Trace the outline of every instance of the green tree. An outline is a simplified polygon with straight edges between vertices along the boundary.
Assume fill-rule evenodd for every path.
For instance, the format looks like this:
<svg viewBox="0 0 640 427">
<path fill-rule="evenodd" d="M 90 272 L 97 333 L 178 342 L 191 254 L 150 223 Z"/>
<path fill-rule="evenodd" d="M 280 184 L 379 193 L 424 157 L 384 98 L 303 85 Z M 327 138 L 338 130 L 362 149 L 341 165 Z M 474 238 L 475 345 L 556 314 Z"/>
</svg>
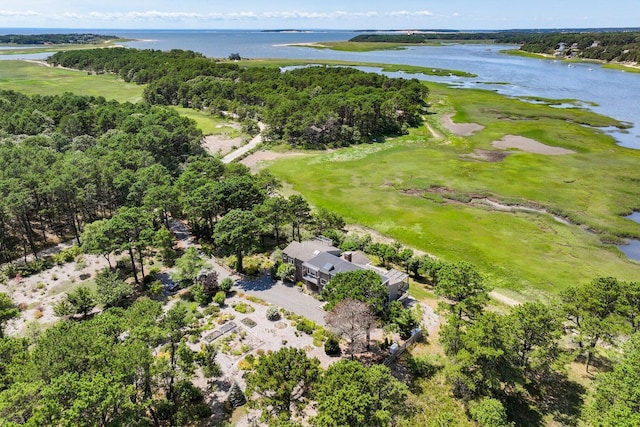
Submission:
<svg viewBox="0 0 640 427">
<path fill-rule="evenodd" d="M 385 426 L 395 425 L 398 418 L 407 411 L 407 401 L 408 391 L 407 386 L 394 378 L 389 369 L 383 365 L 374 365 L 370 367 L 366 367 L 356 361 L 348 361 L 344 360 L 331 365 L 322 376 L 318 384 L 314 389 L 314 398 L 317 402 L 317 417 L 313 419 L 313 424 L 320 427 Z"/>
<path fill-rule="evenodd" d="M 97 302 L 104 305 L 105 307 L 118 306 L 133 293 L 133 289 L 131 285 L 120 278 L 118 273 L 107 268 L 98 272 L 96 276 L 96 294 L 95 298 Z"/>
<path fill-rule="evenodd" d="M 163 226 L 157 230 L 153 239 L 153 244 L 159 251 L 159 255 L 161 260 L 164 265 L 169 266 L 173 266 L 175 261 L 176 255 L 176 251 L 174 248 L 174 236 L 167 227 Z"/>
<path fill-rule="evenodd" d="M 111 253 L 118 249 L 118 246 L 113 237 L 108 235 L 109 220 L 99 220 L 86 225 L 81 238 L 83 251 L 88 254 L 102 255 L 106 259 L 109 265 L 109 268 L 112 268 L 110 256 Z"/>
<path fill-rule="evenodd" d="M 372 270 L 367 270 L 362 269 L 353 271 L 337 273 L 324 287 L 321 293 L 323 300 L 327 301 L 326 309 L 330 310 L 339 302 L 348 298 L 360 301 L 369 304 L 375 314 L 379 315 L 383 313 L 388 301 L 388 291 L 382 283 L 382 279 L 378 273 Z"/>
<path fill-rule="evenodd" d="M 640 282 L 623 282 L 620 284 L 621 288 L 621 293 L 619 303 L 619 308 L 618 310 L 622 317 L 628 322 L 632 333 L 638 332 L 640 329 Z"/>
<path fill-rule="evenodd" d="M 251 250 L 256 242 L 256 238 L 259 230 L 259 223 L 257 218 L 252 212 L 235 209 L 228 213 L 216 224 L 214 238 L 216 245 L 229 248 L 236 255 L 236 270 L 241 273 L 243 272 L 243 257 L 247 252 Z"/>
<path fill-rule="evenodd" d="M 280 244 L 281 229 L 287 220 L 288 212 L 287 200 L 281 196 L 272 196 L 265 199 L 263 203 L 254 207 L 254 211 L 258 218 L 273 230 L 276 241 L 276 247 Z"/>
<path fill-rule="evenodd" d="M 287 206 L 288 216 L 292 225 L 292 240 L 296 240 L 296 233 L 298 241 L 301 241 L 301 226 L 310 223 L 312 218 L 310 207 L 306 200 L 300 195 L 295 194 L 290 196 L 287 202 Z"/>
<path fill-rule="evenodd" d="M 267 355 L 263 355 L 258 358 L 255 370 L 247 375 L 247 395 L 251 396 L 255 393 L 258 397 L 254 404 L 263 410 L 263 419 L 268 420 L 272 418 L 290 419 L 293 413 L 302 408 L 307 402 L 311 388 L 317 380 L 320 374 L 319 365 L 319 360 L 315 358 L 309 359 L 304 350 L 289 347 L 285 347 L 275 352 Z"/>
<path fill-rule="evenodd" d="M 621 329 L 620 319 L 617 313 L 620 306 L 621 284 L 617 279 L 609 277 L 595 279 L 586 285 L 568 288 L 561 293 L 563 309 L 579 347 L 585 353 L 585 368 L 588 373 L 592 357 L 597 345 L 600 341 L 611 342 Z"/>
<path fill-rule="evenodd" d="M 476 319 L 478 320 L 467 327 L 460 337 L 460 346 L 449 369 L 448 376 L 454 395 L 460 398 L 470 398 L 476 396 L 490 396 L 501 390 L 503 386 L 510 387 L 520 380 L 518 373 L 513 367 L 511 361 L 513 357 L 506 332 L 507 326 L 505 317 L 496 314 L 488 311 Z"/>
<path fill-rule="evenodd" d="M 176 260 L 175 265 L 177 271 L 176 274 L 176 278 L 180 281 L 190 284 L 195 283 L 200 271 L 208 266 L 207 262 L 200 255 L 197 248 L 193 246 L 191 246 L 186 249 L 181 257 Z"/>
<path fill-rule="evenodd" d="M 0 338 L 4 338 L 4 329 L 8 321 L 19 316 L 19 311 L 18 309 L 8 295 L 4 293 L 0 293 Z"/>
<path fill-rule="evenodd" d="M 484 307 L 488 301 L 488 289 L 482 277 L 471 264 L 464 262 L 460 262 L 453 264 L 446 264 L 437 271 L 437 283 L 434 290 L 436 294 L 445 300 L 439 304 L 440 308 L 447 313 L 447 323 L 441 334 L 441 341 L 445 348 L 445 352 L 450 355 L 455 355 L 459 350 L 462 331 L 465 324 L 470 324 L 481 315 Z"/>
<path fill-rule="evenodd" d="M 562 325 L 560 321 L 559 314 L 543 303 L 535 302 L 529 302 L 513 307 L 506 320 L 510 326 L 506 331 L 510 336 L 512 350 L 515 357 L 514 365 L 520 368 L 525 376 L 545 373 L 549 371 L 551 363 L 556 359 L 559 353 L 558 342 L 562 334 Z"/>
<path fill-rule="evenodd" d="M 610 372 L 604 372 L 597 375 L 595 383 L 595 390 L 591 393 L 593 397 L 585 408 L 583 418 L 590 425 L 606 427 L 630 427 L 640 425 L 640 334 L 635 333 L 625 345 L 621 357 L 612 365 L 614 369 Z"/>
<path fill-rule="evenodd" d="M 499 400 L 492 398 L 485 397 L 479 401 L 471 404 L 469 410 L 472 418 L 477 422 L 480 427 L 514 427 L 513 423 L 508 421 L 505 408 Z"/>
<path fill-rule="evenodd" d="M 84 318 L 95 306 L 95 297 L 93 292 L 86 286 L 80 286 L 67 294 L 66 298 L 69 303 L 73 308 L 75 314 L 82 314 Z"/>
<path fill-rule="evenodd" d="M 153 225 L 149 214 L 141 208 L 133 207 L 123 207 L 109 220 L 106 233 L 110 240 L 117 244 L 119 250 L 128 252 L 132 265 L 135 282 L 139 285 L 138 270 L 134 253 L 137 252 L 141 276 L 144 276 L 144 268 L 143 255 L 145 249 L 153 244 L 153 236 L 154 234 Z"/>
</svg>

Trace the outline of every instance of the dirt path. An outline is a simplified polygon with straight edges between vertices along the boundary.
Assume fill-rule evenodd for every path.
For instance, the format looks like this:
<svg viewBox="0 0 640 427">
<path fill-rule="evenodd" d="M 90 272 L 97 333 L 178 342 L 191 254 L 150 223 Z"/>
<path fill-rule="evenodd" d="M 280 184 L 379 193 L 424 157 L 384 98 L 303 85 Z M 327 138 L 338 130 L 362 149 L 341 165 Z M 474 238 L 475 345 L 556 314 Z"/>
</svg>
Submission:
<svg viewBox="0 0 640 427">
<path fill-rule="evenodd" d="M 439 139 L 443 138 L 443 135 L 442 135 L 433 128 L 429 123 L 425 122 L 425 126 L 429 131 L 435 139 Z"/>
<path fill-rule="evenodd" d="M 262 135 L 259 133 L 248 143 L 223 157 L 222 162 L 226 164 L 231 162 L 236 159 L 244 155 L 253 149 L 262 142 Z M 257 122 L 260 129 L 260 132 L 262 132 L 266 127 L 262 122 Z"/>
</svg>

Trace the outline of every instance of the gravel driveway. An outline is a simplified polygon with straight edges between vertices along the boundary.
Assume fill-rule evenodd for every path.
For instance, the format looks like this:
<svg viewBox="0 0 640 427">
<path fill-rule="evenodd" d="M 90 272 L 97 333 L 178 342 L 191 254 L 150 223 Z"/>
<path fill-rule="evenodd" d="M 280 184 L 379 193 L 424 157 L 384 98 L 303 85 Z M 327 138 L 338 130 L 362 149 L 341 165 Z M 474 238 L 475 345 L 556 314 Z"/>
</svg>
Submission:
<svg viewBox="0 0 640 427">
<path fill-rule="evenodd" d="M 303 292 L 297 287 L 292 284 L 284 284 L 280 281 L 274 281 L 270 276 L 266 275 L 259 279 L 245 280 L 240 280 L 236 282 L 236 288 L 245 293 L 262 299 L 272 304 L 283 308 L 287 310 L 303 316 L 323 326 L 325 325 L 324 317 L 325 313 L 320 307 L 322 303 L 313 297 Z"/>
</svg>

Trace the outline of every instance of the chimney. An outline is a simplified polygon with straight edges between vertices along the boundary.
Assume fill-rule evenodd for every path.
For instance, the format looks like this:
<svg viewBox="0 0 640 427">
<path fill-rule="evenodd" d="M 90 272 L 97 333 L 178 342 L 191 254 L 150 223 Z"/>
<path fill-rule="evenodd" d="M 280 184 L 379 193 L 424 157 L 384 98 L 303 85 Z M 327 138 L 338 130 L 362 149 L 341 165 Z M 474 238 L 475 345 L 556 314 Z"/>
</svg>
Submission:
<svg viewBox="0 0 640 427">
<path fill-rule="evenodd" d="M 352 262 L 352 252 L 348 251 L 349 252 L 344 252 L 343 257 L 346 261 L 351 262 Z"/>
</svg>

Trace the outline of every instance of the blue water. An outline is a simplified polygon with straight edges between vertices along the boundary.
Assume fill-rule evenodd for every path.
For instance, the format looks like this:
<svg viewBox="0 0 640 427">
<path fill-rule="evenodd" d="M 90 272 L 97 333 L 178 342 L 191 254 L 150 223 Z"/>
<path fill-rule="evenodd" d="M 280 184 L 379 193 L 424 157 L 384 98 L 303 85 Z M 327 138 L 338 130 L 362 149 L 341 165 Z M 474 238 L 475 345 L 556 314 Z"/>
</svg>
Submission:
<svg viewBox="0 0 640 427">
<path fill-rule="evenodd" d="M 619 245 L 618 248 L 629 258 L 635 260 L 640 261 L 640 240 L 636 239 L 632 239 L 623 245 Z M 640 224 L 640 212 L 635 211 L 631 214 L 626 216 L 626 218 Z"/>
<path fill-rule="evenodd" d="M 505 55 L 499 51 L 516 46 L 486 45 L 460 45 L 412 47 L 398 51 L 355 52 L 342 52 L 287 45 L 298 43 L 347 40 L 358 33 L 347 31 L 269 32 L 242 30 L 88 30 L 72 30 L 114 35 L 137 40 L 123 44 L 130 47 L 165 50 L 172 49 L 187 49 L 197 51 L 214 58 L 226 58 L 231 53 L 237 53 L 246 58 L 331 59 L 413 65 L 460 70 L 476 74 L 475 78 L 443 77 L 416 75 L 410 76 L 426 80 L 450 83 L 461 87 L 486 89 L 514 97 L 536 96 L 555 99 L 574 99 L 584 102 L 583 107 L 633 125 L 631 129 L 624 131 L 614 128 L 600 130 L 611 135 L 623 146 L 640 150 L 640 147 L 640 118 L 640 74 L 605 69 L 596 64 L 569 64 L 561 62 Z M 66 29 L 0 29 L 0 33 L 17 33 L 70 32 Z M 0 55 L 0 59 L 44 59 L 48 54 L 28 55 Z"/>
</svg>

